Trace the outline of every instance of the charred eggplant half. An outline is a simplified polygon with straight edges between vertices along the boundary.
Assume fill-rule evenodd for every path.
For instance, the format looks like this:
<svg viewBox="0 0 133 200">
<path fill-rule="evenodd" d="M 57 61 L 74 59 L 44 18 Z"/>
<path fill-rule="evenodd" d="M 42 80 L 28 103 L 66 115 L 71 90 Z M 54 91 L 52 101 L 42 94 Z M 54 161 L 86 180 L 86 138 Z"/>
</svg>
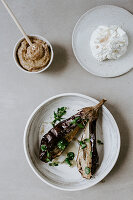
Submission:
<svg viewBox="0 0 133 200">
<path fill-rule="evenodd" d="M 88 121 L 83 133 L 81 141 L 79 141 L 79 149 L 77 159 L 77 165 L 78 169 L 81 174 L 83 178 L 90 179 L 94 173 L 95 173 L 98 166 L 99 157 L 98 154 L 96 146 L 96 122 L 98 118 L 98 115 L 100 107 L 101 107 L 105 100 L 104 100 L 99 103 L 99 104 L 94 107 L 93 108 L 92 116 L 89 117 L 89 121 Z"/>
<path fill-rule="evenodd" d="M 40 147 L 40 151 L 39 156 L 41 161 L 46 162 L 46 163 L 50 161 L 58 156 L 60 156 L 64 150 L 65 150 L 68 145 L 73 139 L 80 129 L 85 127 L 87 123 L 95 120 L 96 118 L 97 120 L 98 112 L 99 108 L 102 106 L 105 101 L 104 98 L 100 103 L 93 107 L 86 107 L 82 109 L 76 114 L 67 119 L 64 120 L 60 122 L 56 125 L 47 133 L 42 137 Z"/>
</svg>

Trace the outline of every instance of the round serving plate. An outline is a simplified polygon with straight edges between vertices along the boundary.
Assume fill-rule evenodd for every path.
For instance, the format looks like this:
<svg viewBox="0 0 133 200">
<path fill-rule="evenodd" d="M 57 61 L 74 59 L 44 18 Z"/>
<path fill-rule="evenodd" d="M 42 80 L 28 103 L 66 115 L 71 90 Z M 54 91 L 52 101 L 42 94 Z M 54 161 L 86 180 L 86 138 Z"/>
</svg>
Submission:
<svg viewBox="0 0 133 200">
<path fill-rule="evenodd" d="M 39 160 L 39 147 L 40 141 L 43 135 L 49 131 L 52 127 L 51 122 L 53 119 L 53 114 L 58 108 L 63 106 L 67 107 L 67 112 L 64 118 L 67 118 L 74 114 L 78 112 L 78 110 L 84 107 L 97 105 L 98 101 L 90 97 L 81 94 L 73 93 L 65 93 L 53 97 L 45 101 L 37 107 L 31 115 L 26 125 L 24 133 L 24 151 L 28 162 L 31 168 L 34 172 L 42 181 L 55 188 L 62 189 L 60 190 L 75 191 L 80 190 L 91 187 L 101 181 L 111 170 L 115 164 L 119 154 L 120 146 L 120 136 L 118 128 L 116 123 L 113 117 L 107 108 L 103 106 L 98 118 L 97 125 L 97 139 L 103 140 L 104 145 L 97 145 L 98 152 L 99 156 L 99 167 L 96 172 L 92 179 L 88 180 L 84 179 L 78 171 L 76 164 L 76 158 L 79 146 L 77 140 L 81 138 L 82 131 L 78 133 L 76 137 L 68 146 L 63 154 L 58 158 L 63 160 L 68 152 L 73 151 L 75 154 L 74 166 L 70 167 L 65 163 L 55 167 L 48 166 L 50 165 Z"/>
<path fill-rule="evenodd" d="M 72 36 L 72 47 L 76 58 L 82 67 L 92 74 L 103 77 L 114 77 L 119 76 L 127 72 L 133 68 L 133 58 L 132 54 L 133 50 L 133 30 L 132 26 L 133 22 L 133 16 L 131 13 L 124 9 L 116 6 L 108 5 L 102 5 L 89 10 L 83 15 L 81 17 L 78 21 L 74 29 Z M 101 62 L 98 62 L 93 56 L 90 47 L 90 39 L 92 32 L 100 25 L 116 25 L 120 26 L 123 30 L 125 30 L 128 36 L 129 43 L 128 48 L 126 54 L 125 54 L 118 59 L 116 60 L 109 60 Z"/>
</svg>

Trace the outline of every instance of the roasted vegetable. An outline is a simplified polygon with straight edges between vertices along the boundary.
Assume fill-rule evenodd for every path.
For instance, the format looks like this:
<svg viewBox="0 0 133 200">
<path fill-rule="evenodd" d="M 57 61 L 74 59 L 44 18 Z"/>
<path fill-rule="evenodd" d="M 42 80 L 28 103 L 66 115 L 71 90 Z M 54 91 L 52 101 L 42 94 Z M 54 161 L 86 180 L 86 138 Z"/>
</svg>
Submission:
<svg viewBox="0 0 133 200">
<path fill-rule="evenodd" d="M 54 158 L 60 155 L 72 140 L 79 130 L 80 128 L 84 128 L 89 120 L 94 118 L 95 119 L 97 115 L 97 107 L 99 110 L 99 107 L 103 104 L 105 100 L 102 100 L 97 106 L 93 107 L 88 107 L 81 109 L 78 113 L 67 119 L 60 122 L 46 134 L 43 137 L 41 141 L 40 150 L 40 160 L 42 160 L 44 162 L 48 162 L 52 160 Z"/>
<path fill-rule="evenodd" d="M 89 115 L 89 120 L 84 130 L 81 141 L 79 141 L 79 148 L 77 160 L 77 166 L 79 171 L 84 178 L 89 179 L 90 179 L 95 172 L 97 168 L 98 164 L 99 158 L 97 151 L 96 144 L 96 122 L 98 118 L 98 113 L 100 108 L 104 102 L 106 100 L 102 100 L 99 104 L 92 108 L 94 110 L 90 112 L 93 114 L 91 115 Z"/>
</svg>

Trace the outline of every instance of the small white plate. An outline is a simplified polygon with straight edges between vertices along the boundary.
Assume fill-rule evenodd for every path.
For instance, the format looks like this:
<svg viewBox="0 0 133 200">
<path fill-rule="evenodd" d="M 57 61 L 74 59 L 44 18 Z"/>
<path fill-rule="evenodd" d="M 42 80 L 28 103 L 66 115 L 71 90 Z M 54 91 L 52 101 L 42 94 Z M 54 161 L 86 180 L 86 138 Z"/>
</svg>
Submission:
<svg viewBox="0 0 133 200">
<path fill-rule="evenodd" d="M 35 109 L 35 110 L 31 115 L 27 123 L 24 134 L 24 151 L 28 162 L 30 166 L 36 175 L 44 182 L 51 186 L 62 190 L 73 191 L 80 190 L 91 187 L 96 184 L 104 178 L 111 170 L 115 164 L 119 154 L 120 146 L 120 136 L 118 128 L 116 123 L 113 117 L 104 105 L 97 122 L 97 138 L 103 141 L 105 145 L 98 145 L 98 152 L 100 159 L 100 165 L 95 175 L 91 180 L 87 180 L 81 177 L 76 166 L 76 160 L 73 167 L 69 167 L 67 164 L 62 164 L 56 167 L 52 167 L 45 163 L 39 160 L 39 147 L 40 141 L 44 133 L 47 133 L 53 126 L 49 123 L 53 120 L 53 112 L 57 110 L 57 108 L 63 106 L 68 107 L 67 113 L 64 117 L 66 118 L 76 113 L 80 109 L 87 106 L 92 106 L 97 105 L 98 101 L 90 97 L 81 94 L 71 93 L 67 93 L 55 96 L 45 101 Z M 72 151 L 77 155 L 78 150 L 78 146 L 77 141 L 73 140 L 64 153 L 58 159 L 64 159 L 67 152 Z M 80 138 L 82 133 L 77 134 L 77 138 Z"/>
<path fill-rule="evenodd" d="M 132 56 L 133 48 L 133 15 L 126 10 L 122 8 L 110 5 L 102 5 L 104 6 L 99 6 L 92 9 L 88 11 L 83 15 L 81 17 L 77 23 L 74 29 L 72 37 L 72 45 L 74 53 L 77 59 L 81 66 L 89 72 L 95 75 L 103 77 L 114 77 L 119 76 L 127 72 L 133 68 L 133 54 Z M 124 30 L 127 32 L 129 41 L 129 45 L 126 54 L 121 57 L 117 60 L 110 60 L 102 62 L 98 62 L 93 56 L 91 52 L 90 45 L 90 39 L 92 32 L 100 25 L 119 25 Z"/>
</svg>

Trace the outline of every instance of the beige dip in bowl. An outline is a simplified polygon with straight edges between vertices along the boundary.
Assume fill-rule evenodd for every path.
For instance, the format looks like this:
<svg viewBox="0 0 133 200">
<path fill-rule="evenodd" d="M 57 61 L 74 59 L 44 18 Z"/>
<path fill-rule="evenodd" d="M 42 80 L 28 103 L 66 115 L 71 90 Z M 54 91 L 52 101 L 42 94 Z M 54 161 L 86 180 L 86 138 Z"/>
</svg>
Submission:
<svg viewBox="0 0 133 200">
<path fill-rule="evenodd" d="M 19 40 L 15 46 L 14 51 L 14 58 L 17 65 L 20 68 L 26 72 L 34 73 L 38 73 L 43 71 L 47 69 L 50 65 L 52 63 L 53 57 L 53 49 L 50 43 L 44 38 L 40 36 L 37 35 L 33 36 L 29 36 L 33 45 L 31 47 L 23 37 L 20 41 Z"/>
</svg>

